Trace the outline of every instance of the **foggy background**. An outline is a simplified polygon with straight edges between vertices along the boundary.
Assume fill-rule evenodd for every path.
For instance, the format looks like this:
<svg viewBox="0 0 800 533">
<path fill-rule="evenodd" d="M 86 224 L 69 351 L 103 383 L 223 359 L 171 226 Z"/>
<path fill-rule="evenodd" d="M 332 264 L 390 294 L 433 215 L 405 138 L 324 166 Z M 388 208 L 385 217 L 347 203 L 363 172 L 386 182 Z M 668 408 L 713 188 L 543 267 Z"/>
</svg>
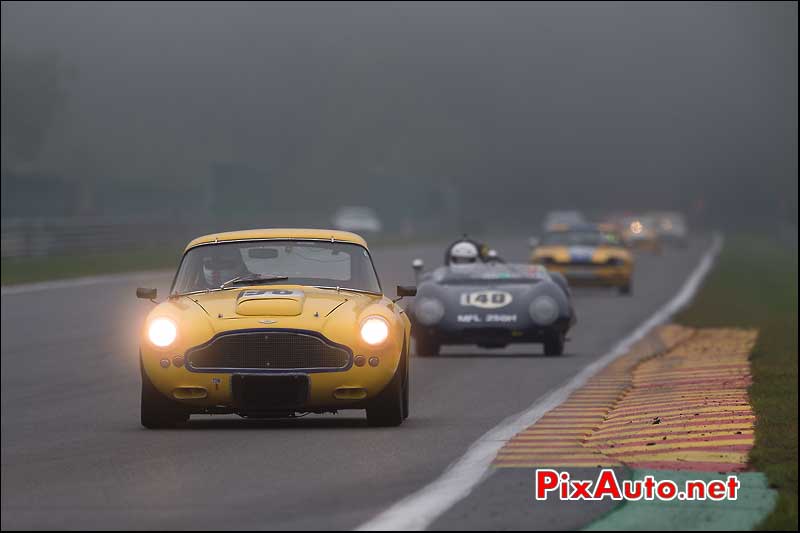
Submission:
<svg viewBox="0 0 800 533">
<path fill-rule="evenodd" d="M 2 214 L 4 227 L 44 217 L 72 220 L 96 220 L 105 227 L 149 221 L 153 233 L 173 221 L 219 231 L 245 225 L 330 225 L 330 216 L 339 205 L 374 206 L 389 231 L 418 235 L 434 229 L 484 231 L 510 226 L 533 233 L 548 209 L 576 208 L 598 213 L 607 210 L 679 209 L 706 227 L 797 226 L 797 3 L 546 3 L 524 4 L 476 3 L 30 3 L 2 2 Z"/>
</svg>

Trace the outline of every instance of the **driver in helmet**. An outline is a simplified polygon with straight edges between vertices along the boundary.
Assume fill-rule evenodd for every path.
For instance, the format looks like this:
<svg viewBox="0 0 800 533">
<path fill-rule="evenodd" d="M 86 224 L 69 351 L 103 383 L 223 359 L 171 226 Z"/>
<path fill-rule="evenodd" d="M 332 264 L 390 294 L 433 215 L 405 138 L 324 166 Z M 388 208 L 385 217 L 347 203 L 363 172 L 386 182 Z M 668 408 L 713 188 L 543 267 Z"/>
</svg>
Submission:
<svg viewBox="0 0 800 533">
<path fill-rule="evenodd" d="M 218 288 L 224 283 L 239 276 L 246 276 L 252 274 L 247 268 L 242 258 L 240 251 L 236 248 L 223 245 L 221 246 L 209 246 L 208 254 L 203 260 L 203 272 L 207 286 L 210 288 Z"/>
<path fill-rule="evenodd" d="M 467 240 L 463 240 L 453 244 L 449 249 L 446 258 L 446 265 L 469 265 L 478 263 L 480 260 L 480 253 L 479 246 L 474 242 Z"/>
<path fill-rule="evenodd" d="M 445 254 L 445 265 L 469 263 L 468 264 L 481 262 L 484 263 L 495 261 L 489 257 L 490 248 L 485 244 L 479 242 L 464 235 L 463 237 L 449 246 Z M 465 257 L 461 260 L 454 261 L 453 252 L 458 248 L 460 254 L 465 254 L 470 257 Z M 475 259 L 472 260 L 473 250 L 475 253 Z"/>
</svg>

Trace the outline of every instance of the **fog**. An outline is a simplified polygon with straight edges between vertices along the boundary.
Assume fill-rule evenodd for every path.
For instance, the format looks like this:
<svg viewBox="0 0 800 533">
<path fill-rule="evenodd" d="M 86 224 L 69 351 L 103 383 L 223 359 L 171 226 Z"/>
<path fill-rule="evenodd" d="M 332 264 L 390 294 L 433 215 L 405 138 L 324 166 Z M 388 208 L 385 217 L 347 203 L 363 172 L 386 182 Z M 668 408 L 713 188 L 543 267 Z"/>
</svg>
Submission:
<svg viewBox="0 0 800 533">
<path fill-rule="evenodd" d="M 797 3 L 789 3 L 401 3 L 2 3 L 2 141 L 3 217 L 187 213 L 201 218 L 211 211 L 224 217 L 230 210 L 311 213 L 325 220 L 338 204 L 370 204 L 391 224 L 446 219 L 464 229 L 516 223 L 535 225 L 545 210 L 562 207 L 596 210 L 682 209 L 705 224 L 726 227 L 770 224 L 797 225 Z"/>
</svg>

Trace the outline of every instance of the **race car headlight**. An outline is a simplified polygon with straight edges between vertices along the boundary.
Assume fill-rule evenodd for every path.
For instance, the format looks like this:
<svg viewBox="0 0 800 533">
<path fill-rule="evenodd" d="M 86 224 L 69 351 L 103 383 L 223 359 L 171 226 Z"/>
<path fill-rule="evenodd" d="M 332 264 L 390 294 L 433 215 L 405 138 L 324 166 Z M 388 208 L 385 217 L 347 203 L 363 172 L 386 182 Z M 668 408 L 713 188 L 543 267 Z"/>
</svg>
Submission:
<svg viewBox="0 0 800 533">
<path fill-rule="evenodd" d="M 385 319 L 379 316 L 370 316 L 362 322 L 360 333 L 362 340 L 366 343 L 372 346 L 376 346 L 381 344 L 388 338 L 389 332 L 389 324 Z"/>
<path fill-rule="evenodd" d="M 531 303 L 529 307 L 529 312 L 532 319 L 539 325 L 548 325 L 554 322 L 558 316 L 559 310 L 558 304 L 551 296 L 543 295 L 535 298 Z"/>
<path fill-rule="evenodd" d="M 167 318 L 157 318 L 151 322 L 148 328 L 148 337 L 151 343 L 157 347 L 164 348 L 170 346 L 175 340 L 177 336 L 177 326 L 173 321 Z"/>
<path fill-rule="evenodd" d="M 414 308 L 414 314 L 417 320 L 423 325 L 430 326 L 437 324 L 443 317 L 446 312 L 443 305 L 439 300 L 431 298 L 425 298 L 417 302 Z"/>
</svg>

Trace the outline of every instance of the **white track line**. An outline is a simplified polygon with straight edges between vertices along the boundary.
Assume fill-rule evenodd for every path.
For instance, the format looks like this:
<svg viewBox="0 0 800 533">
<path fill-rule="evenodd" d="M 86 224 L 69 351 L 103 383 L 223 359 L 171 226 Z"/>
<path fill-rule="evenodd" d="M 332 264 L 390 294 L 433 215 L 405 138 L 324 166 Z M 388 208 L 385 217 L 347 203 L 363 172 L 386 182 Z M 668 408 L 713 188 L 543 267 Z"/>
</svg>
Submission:
<svg viewBox="0 0 800 533">
<path fill-rule="evenodd" d="M 562 386 L 548 393 L 524 411 L 509 417 L 474 442 L 463 456 L 448 467 L 442 475 L 428 485 L 404 498 L 359 527 L 357 531 L 424 530 L 440 516 L 467 495 L 489 475 L 491 465 L 498 451 L 516 434 L 536 422 L 546 413 L 561 404 L 575 391 L 580 388 L 594 375 L 624 353 L 657 326 L 665 322 L 689 302 L 712 267 L 715 259 L 722 247 L 723 240 L 721 235 L 715 234 L 711 245 L 677 294 L 641 325 L 620 341 L 607 353 L 585 368 Z"/>
<path fill-rule="evenodd" d="M 146 280 L 170 275 L 172 271 L 161 270 L 157 271 L 141 271 L 129 273 L 101 275 L 62 280 L 4 286 L 0 290 L 2 296 L 54 290 L 111 283 L 123 283 Z"/>
</svg>

